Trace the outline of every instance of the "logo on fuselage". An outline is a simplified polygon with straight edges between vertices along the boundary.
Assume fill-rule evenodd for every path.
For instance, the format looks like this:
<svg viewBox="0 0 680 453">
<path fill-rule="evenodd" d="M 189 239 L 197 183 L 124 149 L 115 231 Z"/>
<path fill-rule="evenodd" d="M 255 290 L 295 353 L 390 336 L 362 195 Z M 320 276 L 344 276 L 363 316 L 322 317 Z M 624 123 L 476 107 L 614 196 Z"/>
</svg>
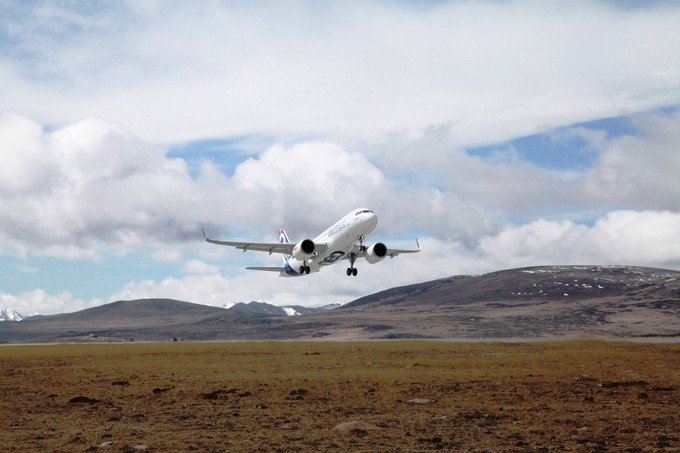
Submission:
<svg viewBox="0 0 680 453">
<path fill-rule="evenodd" d="M 335 251 L 321 261 L 320 260 L 319 265 L 330 265 L 334 263 L 345 255 L 345 252 L 341 251 Z"/>
<path fill-rule="evenodd" d="M 328 231 L 327 235 L 329 238 L 341 231 L 345 229 L 348 225 L 343 221 L 344 222 L 339 223 L 334 226 Z"/>
</svg>

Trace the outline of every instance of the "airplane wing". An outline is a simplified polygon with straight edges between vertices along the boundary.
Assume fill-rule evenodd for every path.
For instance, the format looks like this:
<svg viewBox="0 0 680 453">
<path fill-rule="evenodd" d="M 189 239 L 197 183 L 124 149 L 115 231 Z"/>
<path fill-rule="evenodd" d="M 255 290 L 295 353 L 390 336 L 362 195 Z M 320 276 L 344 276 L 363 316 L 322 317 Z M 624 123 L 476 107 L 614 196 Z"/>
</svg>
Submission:
<svg viewBox="0 0 680 453">
<path fill-rule="evenodd" d="M 385 255 L 391 257 L 389 258 L 394 258 L 394 257 L 399 255 L 400 254 L 415 253 L 419 252 L 423 249 L 422 248 L 418 240 L 419 239 L 416 239 L 417 249 L 387 249 L 387 254 Z"/>
<path fill-rule="evenodd" d="M 207 237 L 204 230 L 202 231 L 207 242 L 220 245 L 231 246 L 244 251 L 244 252 L 249 250 L 267 252 L 270 254 L 274 253 L 291 254 L 296 244 L 275 242 L 269 243 L 246 242 L 234 241 L 224 241 L 211 239 Z"/>
<path fill-rule="evenodd" d="M 207 242 L 220 245 L 231 246 L 244 251 L 257 251 L 266 252 L 270 254 L 275 253 L 288 254 L 292 254 L 293 248 L 297 245 L 294 243 L 283 243 L 279 242 L 263 243 L 253 242 L 227 241 L 217 240 L 208 238 L 204 230 L 203 229 L 203 234 Z M 325 250 L 327 244 L 315 244 L 314 253 L 320 253 Z"/>
<path fill-rule="evenodd" d="M 417 249 L 393 249 L 387 248 L 385 256 L 386 257 L 394 258 L 400 254 L 413 253 L 419 253 L 422 249 L 418 239 L 416 239 Z M 357 258 L 364 257 L 366 253 L 366 249 L 361 249 L 359 245 L 355 245 L 351 253 L 355 254 Z M 346 254 L 343 258 L 350 258 Z"/>
</svg>

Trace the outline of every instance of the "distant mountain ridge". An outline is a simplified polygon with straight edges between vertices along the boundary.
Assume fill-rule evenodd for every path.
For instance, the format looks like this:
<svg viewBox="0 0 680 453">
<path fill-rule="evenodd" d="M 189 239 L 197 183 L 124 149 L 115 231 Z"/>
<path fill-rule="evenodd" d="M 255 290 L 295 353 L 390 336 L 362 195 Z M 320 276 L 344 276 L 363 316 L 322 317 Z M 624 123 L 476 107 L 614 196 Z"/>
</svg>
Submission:
<svg viewBox="0 0 680 453">
<path fill-rule="evenodd" d="M 322 339 L 347 340 L 421 338 L 490 338 L 641 337 L 680 337 L 680 272 L 630 266 L 542 266 L 499 271 L 477 276 L 456 276 L 390 289 L 366 296 L 334 309 L 303 313 L 303 306 L 279 307 L 262 302 L 235 305 L 229 309 L 195 304 L 169 299 L 152 299 L 116 302 L 74 313 L 29 318 L 21 322 L 0 322 L 0 342 L 71 341 L 104 341 L 139 340 L 158 341 L 174 339 L 195 340 L 239 340 Z"/>
</svg>

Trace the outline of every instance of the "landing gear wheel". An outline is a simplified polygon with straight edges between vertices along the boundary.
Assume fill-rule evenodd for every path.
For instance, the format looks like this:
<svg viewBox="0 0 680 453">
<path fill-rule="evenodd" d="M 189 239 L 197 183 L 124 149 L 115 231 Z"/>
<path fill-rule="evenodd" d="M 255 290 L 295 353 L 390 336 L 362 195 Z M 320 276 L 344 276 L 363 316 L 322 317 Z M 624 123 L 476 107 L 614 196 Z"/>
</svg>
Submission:
<svg viewBox="0 0 680 453">
<path fill-rule="evenodd" d="M 358 272 L 359 271 L 355 268 L 353 269 L 352 270 L 352 274 L 353 276 L 357 276 Z"/>
<path fill-rule="evenodd" d="M 309 266 L 301 266 L 299 270 L 299 273 L 302 274 L 308 274 L 312 271 L 311 270 Z"/>
<path fill-rule="evenodd" d="M 353 272 L 352 268 L 347 268 L 346 272 L 347 276 L 351 276 Z"/>
</svg>

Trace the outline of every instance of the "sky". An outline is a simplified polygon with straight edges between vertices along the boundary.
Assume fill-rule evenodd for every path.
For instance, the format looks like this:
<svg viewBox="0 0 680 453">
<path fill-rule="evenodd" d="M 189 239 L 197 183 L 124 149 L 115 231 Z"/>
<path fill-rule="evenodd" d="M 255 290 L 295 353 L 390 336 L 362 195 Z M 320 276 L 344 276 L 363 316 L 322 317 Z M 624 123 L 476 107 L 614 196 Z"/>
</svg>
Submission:
<svg viewBox="0 0 680 453">
<path fill-rule="evenodd" d="M 350 2 L 9 1 L 0 5 L 0 303 L 24 314 L 71 312 L 122 299 L 165 297 L 211 305 L 261 300 L 280 305 L 342 303 L 385 289 L 461 274 L 478 274 L 516 267 L 558 264 L 634 265 L 680 269 L 680 3 L 661 1 L 505 1 Z M 275 241 L 282 225 L 294 241 L 313 237 L 358 206 L 375 210 L 380 223 L 366 242 L 381 241 L 393 248 L 413 248 L 418 237 L 424 251 L 373 264 L 358 262 L 359 276 L 347 278 L 342 264 L 303 278 L 279 278 L 276 274 L 247 271 L 243 267 L 280 265 L 280 257 L 206 244 L 200 229 L 224 240 Z"/>
</svg>

